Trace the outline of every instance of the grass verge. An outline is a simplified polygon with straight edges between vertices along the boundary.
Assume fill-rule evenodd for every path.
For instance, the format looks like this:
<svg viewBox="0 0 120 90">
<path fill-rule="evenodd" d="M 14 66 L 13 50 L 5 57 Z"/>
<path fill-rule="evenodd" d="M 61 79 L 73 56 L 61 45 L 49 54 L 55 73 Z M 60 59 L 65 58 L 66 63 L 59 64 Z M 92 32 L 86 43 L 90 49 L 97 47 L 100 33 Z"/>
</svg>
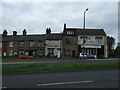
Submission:
<svg viewBox="0 0 120 90">
<path fill-rule="evenodd" d="M 44 72 L 42 71 L 46 72 L 49 71 L 47 72 L 52 71 L 61 71 L 74 70 L 89 69 L 93 69 L 108 68 L 117 68 L 118 66 L 118 62 L 105 62 L 107 63 L 103 62 L 105 63 L 92 63 L 78 64 L 71 64 L 57 65 L 34 65 L 36 64 L 29 65 L 25 65 L 11 66 L 3 66 L 2 69 L 2 73 L 4 74 L 11 73 L 26 72 Z M 120 65 L 120 62 L 119 63 Z"/>
</svg>

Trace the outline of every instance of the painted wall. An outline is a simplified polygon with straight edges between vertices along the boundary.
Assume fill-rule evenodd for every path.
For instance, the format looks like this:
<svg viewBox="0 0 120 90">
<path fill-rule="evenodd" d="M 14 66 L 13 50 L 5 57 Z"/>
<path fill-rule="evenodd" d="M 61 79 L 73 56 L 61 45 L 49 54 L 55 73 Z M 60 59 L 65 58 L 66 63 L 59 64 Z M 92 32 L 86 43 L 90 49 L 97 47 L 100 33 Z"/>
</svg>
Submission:
<svg viewBox="0 0 120 90">
<path fill-rule="evenodd" d="M 48 49 L 54 49 L 54 56 L 57 56 L 58 54 L 58 50 L 59 52 L 62 46 L 61 43 L 63 42 L 60 40 L 46 40 L 45 42 L 46 46 L 45 49 L 45 56 L 49 55 L 48 54 Z"/>
</svg>

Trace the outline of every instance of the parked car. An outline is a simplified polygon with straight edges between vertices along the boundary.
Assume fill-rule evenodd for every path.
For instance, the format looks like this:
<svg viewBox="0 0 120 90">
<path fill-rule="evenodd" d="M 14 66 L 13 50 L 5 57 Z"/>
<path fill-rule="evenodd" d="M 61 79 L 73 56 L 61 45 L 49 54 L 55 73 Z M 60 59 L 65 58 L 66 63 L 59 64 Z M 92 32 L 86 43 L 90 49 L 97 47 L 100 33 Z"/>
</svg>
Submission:
<svg viewBox="0 0 120 90">
<path fill-rule="evenodd" d="M 34 57 L 32 56 L 18 56 L 18 59 L 34 59 Z"/>
<path fill-rule="evenodd" d="M 90 54 L 84 53 L 84 58 L 94 59 L 95 57 L 95 56 Z M 78 57 L 83 58 L 83 53 L 80 53 L 80 56 Z"/>
<path fill-rule="evenodd" d="M 79 58 L 83 59 L 81 58 L 83 58 L 83 53 L 80 53 Z M 87 58 L 87 54 L 85 52 L 84 54 L 84 58 Z"/>
<path fill-rule="evenodd" d="M 90 59 L 95 59 L 95 56 L 90 54 L 86 54 L 88 55 L 86 57 Z"/>
</svg>

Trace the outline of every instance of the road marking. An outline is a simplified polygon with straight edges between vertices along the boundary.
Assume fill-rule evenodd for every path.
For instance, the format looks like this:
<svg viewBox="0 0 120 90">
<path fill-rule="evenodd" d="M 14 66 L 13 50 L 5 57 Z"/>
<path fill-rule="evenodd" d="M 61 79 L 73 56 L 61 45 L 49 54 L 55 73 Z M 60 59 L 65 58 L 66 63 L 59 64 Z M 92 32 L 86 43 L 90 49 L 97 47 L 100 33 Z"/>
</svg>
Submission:
<svg viewBox="0 0 120 90">
<path fill-rule="evenodd" d="M 70 84 L 71 84 L 84 83 L 89 83 L 94 81 L 77 81 L 75 82 L 67 82 L 55 83 L 42 84 L 38 84 L 35 86 L 39 87 L 42 86 L 46 86 L 57 85 Z"/>
</svg>

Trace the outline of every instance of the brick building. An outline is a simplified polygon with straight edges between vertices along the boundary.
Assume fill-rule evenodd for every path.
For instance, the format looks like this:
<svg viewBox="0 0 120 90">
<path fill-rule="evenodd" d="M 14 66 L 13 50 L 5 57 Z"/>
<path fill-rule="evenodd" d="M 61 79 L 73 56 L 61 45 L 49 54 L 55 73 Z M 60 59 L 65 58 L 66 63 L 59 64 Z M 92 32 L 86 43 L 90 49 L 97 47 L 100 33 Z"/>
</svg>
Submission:
<svg viewBox="0 0 120 90">
<path fill-rule="evenodd" d="M 18 55 L 26 55 L 40 57 L 48 56 L 59 57 L 78 57 L 79 53 L 82 53 L 83 51 L 90 54 L 95 55 L 98 57 L 101 55 L 102 55 L 105 57 L 107 57 L 107 49 L 106 34 L 103 29 L 85 29 L 85 30 L 78 28 L 67 28 L 65 23 L 64 26 L 63 33 L 51 33 L 51 29 L 49 28 L 46 29 L 46 34 L 27 35 L 27 31 L 24 29 L 22 35 L 17 35 L 17 32 L 15 31 L 13 31 L 13 35 L 7 35 L 7 30 L 5 30 L 3 31 L 2 40 L 2 56 L 5 57 L 15 57 Z M 84 50 L 83 48 L 84 46 Z"/>
</svg>

